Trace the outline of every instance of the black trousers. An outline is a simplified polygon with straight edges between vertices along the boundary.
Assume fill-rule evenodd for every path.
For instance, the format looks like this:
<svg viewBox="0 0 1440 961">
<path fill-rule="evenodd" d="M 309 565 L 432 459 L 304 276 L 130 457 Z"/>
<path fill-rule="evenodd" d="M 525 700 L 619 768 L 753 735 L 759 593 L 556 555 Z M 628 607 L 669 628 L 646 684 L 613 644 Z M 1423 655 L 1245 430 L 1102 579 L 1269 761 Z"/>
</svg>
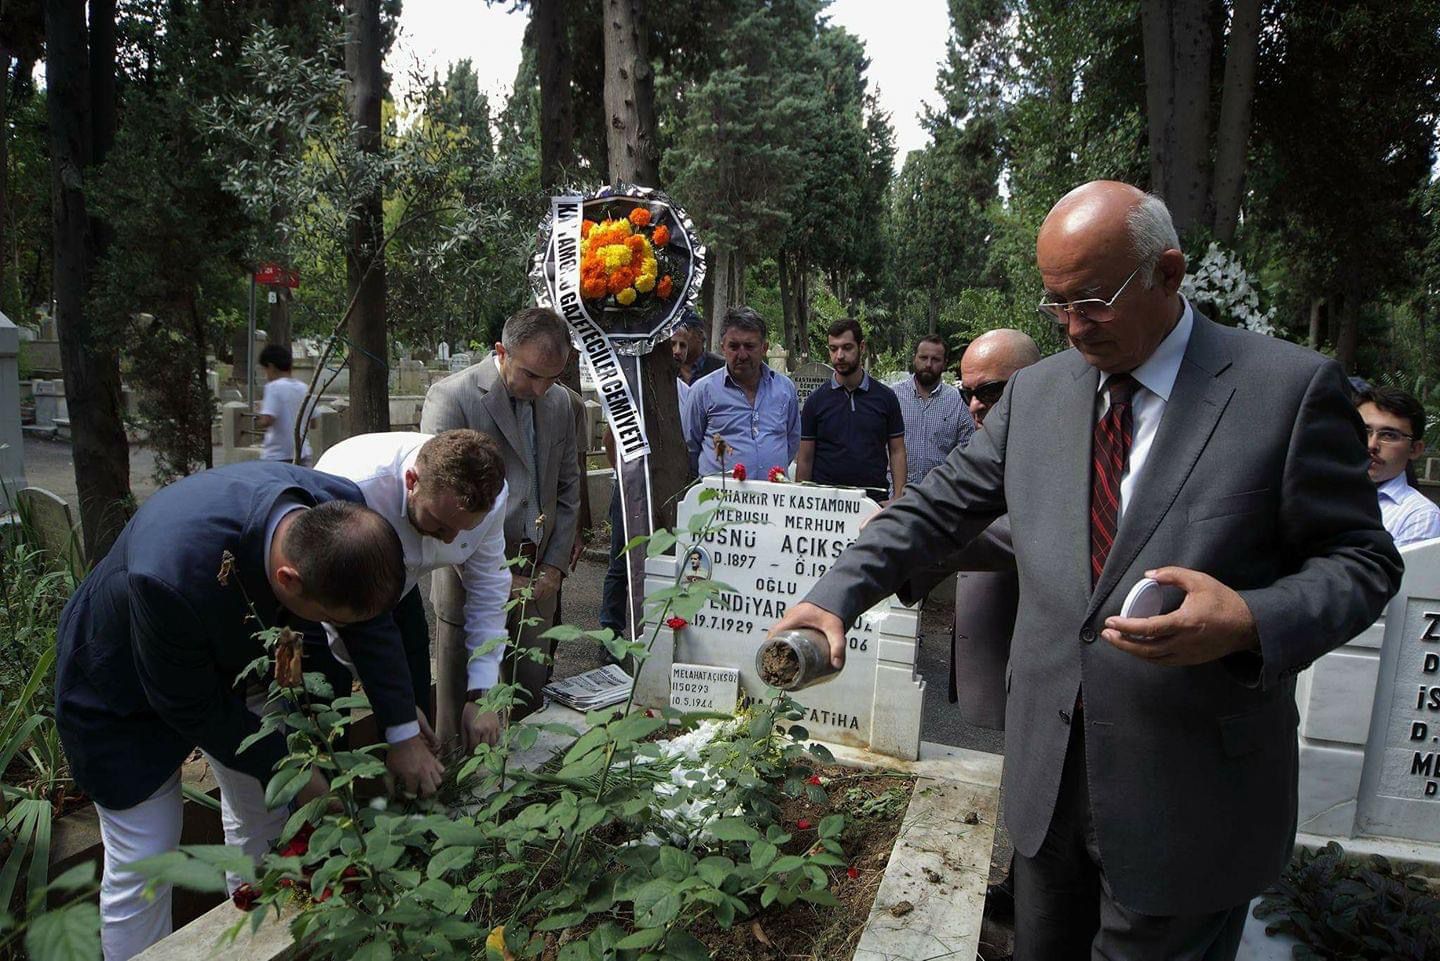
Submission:
<svg viewBox="0 0 1440 961">
<path fill-rule="evenodd" d="M 1102 869 L 1090 806 L 1085 756 L 1083 713 L 1076 711 L 1054 814 L 1044 843 L 1033 858 L 1015 854 L 1014 877 L 1016 909 L 1014 961 L 1234 961 L 1246 919 L 1248 902 L 1217 913 L 1168 916 L 1143 915 L 1118 904 Z"/>
<path fill-rule="evenodd" d="M 435 718 L 435 713 L 431 695 L 431 671 L 430 634 L 418 585 L 403 596 L 394 612 L 411 677 L 416 703 L 433 726 Z"/>
</svg>

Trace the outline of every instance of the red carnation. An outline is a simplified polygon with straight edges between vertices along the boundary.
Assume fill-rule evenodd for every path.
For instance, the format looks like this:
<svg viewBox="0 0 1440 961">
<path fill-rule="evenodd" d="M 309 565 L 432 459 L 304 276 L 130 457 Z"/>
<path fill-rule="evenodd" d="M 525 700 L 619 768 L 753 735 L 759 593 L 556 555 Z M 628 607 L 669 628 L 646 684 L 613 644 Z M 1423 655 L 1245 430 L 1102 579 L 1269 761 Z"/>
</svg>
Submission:
<svg viewBox="0 0 1440 961">
<path fill-rule="evenodd" d="M 329 900 L 333 894 L 332 889 L 328 886 L 326 886 L 318 897 L 315 898 L 316 903 L 323 903 Z"/>
<path fill-rule="evenodd" d="M 847 877 L 851 879 L 855 879 L 859 877 L 859 872 L 857 868 L 851 865 L 847 870 Z"/>
<path fill-rule="evenodd" d="M 679 630 L 685 628 L 688 624 L 687 620 L 678 616 L 672 616 L 666 621 L 666 625 L 673 630 Z"/>
<path fill-rule="evenodd" d="M 778 466 L 774 466 L 769 470 L 768 479 L 771 483 L 782 483 L 788 480 L 786 473 L 783 467 Z"/>
<path fill-rule="evenodd" d="M 646 718 L 652 718 L 655 716 L 653 710 L 647 708 L 644 713 Z"/>
<path fill-rule="evenodd" d="M 805 818 L 801 818 L 795 823 L 798 830 L 805 831 L 809 830 L 812 826 L 811 822 Z"/>
<path fill-rule="evenodd" d="M 819 775 L 813 775 L 806 780 L 810 785 L 819 786 L 823 783 Z"/>
<path fill-rule="evenodd" d="M 250 883 L 242 883 L 235 891 L 232 896 L 232 900 L 236 907 L 247 912 L 253 910 L 260 895 Z"/>
<path fill-rule="evenodd" d="M 732 471 L 732 475 L 736 481 L 743 481 L 746 479 L 747 473 L 745 465 L 741 463 L 736 463 Z"/>
</svg>

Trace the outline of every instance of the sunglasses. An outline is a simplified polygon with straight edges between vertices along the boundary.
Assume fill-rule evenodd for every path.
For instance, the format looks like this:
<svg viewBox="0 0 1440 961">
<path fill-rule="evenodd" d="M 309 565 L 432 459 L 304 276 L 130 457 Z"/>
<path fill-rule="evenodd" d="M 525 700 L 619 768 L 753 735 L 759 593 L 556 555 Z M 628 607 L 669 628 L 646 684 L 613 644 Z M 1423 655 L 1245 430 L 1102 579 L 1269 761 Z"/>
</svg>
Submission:
<svg viewBox="0 0 1440 961">
<path fill-rule="evenodd" d="M 964 386 L 959 387 L 959 391 L 963 401 L 969 406 L 972 399 L 977 397 L 985 406 L 992 406 L 1000 399 L 1008 381 L 1002 380 L 989 382 L 972 389 Z"/>
</svg>

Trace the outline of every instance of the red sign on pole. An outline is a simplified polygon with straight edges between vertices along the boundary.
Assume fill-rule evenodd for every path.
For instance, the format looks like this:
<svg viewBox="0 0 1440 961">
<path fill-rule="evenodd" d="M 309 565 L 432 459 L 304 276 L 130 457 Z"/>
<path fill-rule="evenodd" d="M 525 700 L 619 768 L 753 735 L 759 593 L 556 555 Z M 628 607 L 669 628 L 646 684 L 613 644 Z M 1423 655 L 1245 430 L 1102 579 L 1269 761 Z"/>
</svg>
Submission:
<svg viewBox="0 0 1440 961">
<path fill-rule="evenodd" d="M 299 273 L 275 263 L 263 263 L 258 266 L 254 276 L 256 283 L 262 285 L 286 287 L 292 289 L 298 289 L 300 282 Z"/>
</svg>

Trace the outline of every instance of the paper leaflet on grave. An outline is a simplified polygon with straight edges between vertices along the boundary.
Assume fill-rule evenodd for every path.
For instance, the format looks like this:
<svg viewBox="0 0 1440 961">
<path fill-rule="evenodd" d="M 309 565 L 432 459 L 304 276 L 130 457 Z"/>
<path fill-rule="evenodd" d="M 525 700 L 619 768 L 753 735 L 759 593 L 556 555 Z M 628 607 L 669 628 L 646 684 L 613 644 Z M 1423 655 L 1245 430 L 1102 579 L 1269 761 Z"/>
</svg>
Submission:
<svg viewBox="0 0 1440 961">
<path fill-rule="evenodd" d="M 629 675 L 616 665 L 609 665 L 548 684 L 543 689 L 544 694 L 556 701 L 576 710 L 589 711 L 609 706 L 625 700 L 629 695 L 633 682 Z"/>
</svg>

